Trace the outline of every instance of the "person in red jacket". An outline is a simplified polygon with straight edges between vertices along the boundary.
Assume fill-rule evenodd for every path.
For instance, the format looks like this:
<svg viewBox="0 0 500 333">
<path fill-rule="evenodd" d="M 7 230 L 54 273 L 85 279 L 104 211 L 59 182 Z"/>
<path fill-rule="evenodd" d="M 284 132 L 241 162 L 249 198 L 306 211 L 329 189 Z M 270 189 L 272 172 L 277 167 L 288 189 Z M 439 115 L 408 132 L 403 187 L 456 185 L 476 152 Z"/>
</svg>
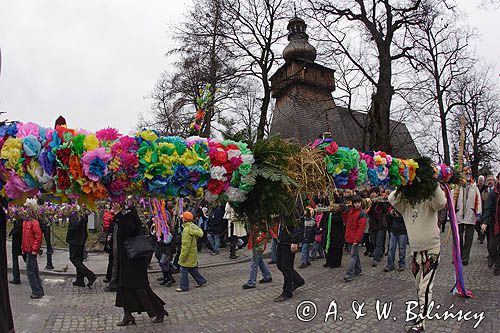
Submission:
<svg viewBox="0 0 500 333">
<path fill-rule="evenodd" d="M 32 292 L 31 299 L 37 299 L 44 296 L 44 291 L 41 283 L 42 281 L 39 275 L 39 272 L 37 258 L 42 242 L 42 234 L 39 222 L 35 219 L 23 221 L 22 242 L 22 247 L 21 245 L 22 252 L 26 254 L 27 276 Z"/>
<path fill-rule="evenodd" d="M 362 241 L 366 224 L 367 216 L 366 212 L 361 209 L 362 198 L 358 195 L 354 195 L 351 200 L 352 207 L 343 214 L 343 218 L 346 230 L 345 233 L 345 240 L 348 245 L 348 248 L 351 256 L 347 271 L 344 277 L 345 282 L 351 282 L 355 276 L 359 276 L 362 272 L 358 249 L 360 244 Z"/>
</svg>

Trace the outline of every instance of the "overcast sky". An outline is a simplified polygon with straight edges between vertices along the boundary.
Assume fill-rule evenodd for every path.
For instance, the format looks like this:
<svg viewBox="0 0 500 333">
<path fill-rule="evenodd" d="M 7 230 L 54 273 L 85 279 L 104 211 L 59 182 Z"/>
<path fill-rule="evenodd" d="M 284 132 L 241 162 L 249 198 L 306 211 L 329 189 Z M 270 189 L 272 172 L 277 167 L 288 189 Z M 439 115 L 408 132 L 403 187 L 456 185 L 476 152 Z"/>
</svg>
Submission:
<svg viewBox="0 0 500 333">
<path fill-rule="evenodd" d="M 47 126 L 53 126 L 54 120 L 61 114 L 66 117 L 69 126 L 95 131 L 106 126 L 115 127 L 126 134 L 135 128 L 139 113 L 149 110 L 150 101 L 144 98 L 150 91 L 163 70 L 168 70 L 170 62 L 163 54 L 173 46 L 167 31 L 169 24 L 178 23 L 191 0 L 146 0 L 142 1 L 120 0 L 17 0 L 13 1 L 3 1 L 0 12 L 0 46 L 2 53 L 2 71 L 0 79 L 0 111 L 5 111 L 9 120 L 31 121 Z M 500 73 L 500 11 L 478 9 L 480 0 L 459 0 L 457 1 L 468 14 L 468 23 L 478 28 L 481 37 L 477 42 L 478 53 L 488 63 L 496 63 L 496 73 Z"/>
</svg>

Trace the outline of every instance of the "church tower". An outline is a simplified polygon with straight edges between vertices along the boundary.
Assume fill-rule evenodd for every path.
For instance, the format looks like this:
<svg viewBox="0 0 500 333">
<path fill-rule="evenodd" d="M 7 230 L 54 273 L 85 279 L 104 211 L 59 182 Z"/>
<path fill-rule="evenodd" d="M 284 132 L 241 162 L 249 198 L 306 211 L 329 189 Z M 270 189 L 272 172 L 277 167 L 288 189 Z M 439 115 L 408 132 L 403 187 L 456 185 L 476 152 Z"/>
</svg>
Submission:
<svg viewBox="0 0 500 333">
<path fill-rule="evenodd" d="M 309 43 L 306 31 L 307 26 L 304 20 L 296 16 L 289 21 L 287 28 L 289 44 L 283 49 L 283 56 L 285 63 L 270 77 L 272 94 L 276 101 L 271 130 L 272 135 L 278 134 L 285 138 L 291 138 L 302 144 L 306 144 L 323 132 L 332 130 L 328 116 L 336 107 L 331 94 L 335 89 L 334 76 L 334 70 L 316 63 L 317 49 Z M 318 124 L 327 125 L 318 132 Z"/>
</svg>

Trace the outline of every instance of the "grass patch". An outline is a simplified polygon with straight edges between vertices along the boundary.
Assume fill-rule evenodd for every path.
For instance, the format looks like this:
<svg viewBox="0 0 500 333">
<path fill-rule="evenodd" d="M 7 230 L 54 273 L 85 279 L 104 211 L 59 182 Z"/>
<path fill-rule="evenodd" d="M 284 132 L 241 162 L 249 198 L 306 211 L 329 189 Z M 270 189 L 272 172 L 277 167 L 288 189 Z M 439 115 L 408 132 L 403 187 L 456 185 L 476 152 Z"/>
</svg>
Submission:
<svg viewBox="0 0 500 333">
<path fill-rule="evenodd" d="M 69 245 L 66 243 L 67 225 L 63 226 L 52 223 L 51 228 L 51 239 L 53 247 L 67 249 Z M 86 245 L 88 250 L 94 252 L 94 251 L 98 252 L 103 250 L 103 245 L 99 241 L 100 232 L 89 231 Z M 13 225 L 9 219 L 7 222 L 7 233 L 9 233 L 13 226 Z M 46 246 L 44 238 L 43 240 L 43 246 Z"/>
</svg>

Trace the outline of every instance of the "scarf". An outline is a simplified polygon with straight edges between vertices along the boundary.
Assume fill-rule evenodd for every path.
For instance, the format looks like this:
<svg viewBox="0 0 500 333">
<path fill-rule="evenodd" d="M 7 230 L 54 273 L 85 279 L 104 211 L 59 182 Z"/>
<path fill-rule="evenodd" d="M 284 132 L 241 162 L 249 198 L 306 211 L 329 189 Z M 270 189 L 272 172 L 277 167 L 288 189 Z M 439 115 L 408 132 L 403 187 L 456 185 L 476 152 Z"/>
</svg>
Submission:
<svg viewBox="0 0 500 333">
<path fill-rule="evenodd" d="M 331 229 L 331 225 L 332 213 L 329 213 L 328 220 L 328 224 L 327 222 L 328 227 L 327 238 L 325 251 L 328 255 L 328 253 L 330 246 L 330 241 Z"/>
</svg>

